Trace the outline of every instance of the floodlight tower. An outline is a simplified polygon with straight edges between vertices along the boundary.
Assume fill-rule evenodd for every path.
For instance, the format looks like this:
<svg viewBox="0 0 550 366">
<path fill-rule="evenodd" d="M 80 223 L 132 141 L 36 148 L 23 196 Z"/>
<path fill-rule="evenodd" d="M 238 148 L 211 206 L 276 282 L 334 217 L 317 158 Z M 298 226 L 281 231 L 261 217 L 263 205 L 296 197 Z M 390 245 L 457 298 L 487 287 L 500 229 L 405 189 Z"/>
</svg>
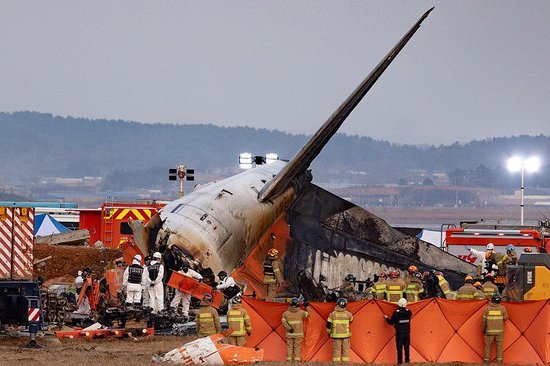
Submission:
<svg viewBox="0 0 550 366">
<path fill-rule="evenodd" d="M 509 158 L 507 163 L 507 167 L 510 172 L 521 172 L 521 178 L 520 197 L 521 195 L 520 211 L 521 225 L 525 224 L 524 223 L 524 179 L 525 171 L 530 172 L 537 172 L 540 166 L 540 161 L 538 157 L 530 157 L 526 159 L 517 156 Z"/>
</svg>

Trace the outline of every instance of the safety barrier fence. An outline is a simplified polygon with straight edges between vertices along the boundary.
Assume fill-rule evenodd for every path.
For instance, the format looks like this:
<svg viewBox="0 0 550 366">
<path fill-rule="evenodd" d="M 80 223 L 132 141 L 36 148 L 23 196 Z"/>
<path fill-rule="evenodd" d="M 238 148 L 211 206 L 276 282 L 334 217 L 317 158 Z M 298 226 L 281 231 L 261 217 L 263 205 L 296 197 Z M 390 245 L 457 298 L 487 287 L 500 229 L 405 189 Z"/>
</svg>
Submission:
<svg viewBox="0 0 550 366">
<path fill-rule="evenodd" d="M 411 321 L 411 362 L 457 362 L 482 363 L 484 345 L 481 324 L 483 310 L 488 304 L 487 300 L 469 301 L 457 301 L 441 299 L 428 299 L 408 305 L 413 314 Z M 509 319 L 505 324 L 503 361 L 507 364 L 550 364 L 550 300 L 542 300 L 517 303 L 503 303 L 508 312 Z M 384 301 L 371 300 L 351 303 L 346 308 L 355 316 L 351 328 L 351 363 L 396 363 L 395 329 L 384 320 L 383 314 L 391 315 L 397 306 Z M 246 346 L 264 348 L 266 361 L 284 361 L 286 348 L 285 343 L 285 330 L 281 323 L 281 316 L 288 308 L 287 304 L 271 303 L 245 298 L 243 303 L 250 315 L 253 329 Z M 306 332 L 302 349 L 302 361 L 332 362 L 332 344 L 325 329 L 327 317 L 334 308 L 334 303 L 311 303 L 311 316 L 306 322 Z M 492 359 L 495 360 L 495 348 L 493 344 Z"/>
</svg>

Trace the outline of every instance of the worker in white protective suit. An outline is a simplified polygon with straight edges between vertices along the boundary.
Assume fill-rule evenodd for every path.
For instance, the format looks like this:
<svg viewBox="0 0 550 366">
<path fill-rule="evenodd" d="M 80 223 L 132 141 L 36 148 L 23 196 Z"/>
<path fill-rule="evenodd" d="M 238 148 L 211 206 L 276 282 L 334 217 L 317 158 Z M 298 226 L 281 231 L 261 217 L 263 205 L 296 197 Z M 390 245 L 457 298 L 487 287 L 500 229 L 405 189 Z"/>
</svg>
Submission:
<svg viewBox="0 0 550 366">
<path fill-rule="evenodd" d="M 182 302 L 182 312 L 183 316 L 188 317 L 189 315 L 189 310 L 191 298 L 191 295 L 183 292 L 177 289 L 176 288 L 174 297 L 170 305 L 171 308 L 177 308 L 180 302 Z M 199 281 L 203 281 L 203 277 L 197 272 L 189 268 L 189 264 L 187 262 L 183 262 L 180 266 L 177 272 L 182 274 L 185 276 L 193 278 Z"/>
<path fill-rule="evenodd" d="M 76 302 L 78 303 L 79 298 L 85 282 L 86 280 L 86 274 L 82 271 L 78 271 L 77 277 L 75 278 L 76 296 Z M 84 296 L 82 302 L 78 305 L 78 309 L 73 313 L 81 315 L 89 315 L 91 312 L 91 307 L 87 296 Z"/>
<path fill-rule="evenodd" d="M 218 274 L 218 278 L 220 279 L 220 283 L 215 288 L 220 291 L 227 297 L 228 301 L 228 309 L 231 309 L 232 304 L 230 300 L 236 296 L 241 294 L 241 289 L 233 278 L 233 277 L 227 275 L 227 272 L 221 270 Z"/>
<path fill-rule="evenodd" d="M 147 289 L 149 293 L 150 305 L 152 309 L 152 313 L 157 313 L 161 312 L 164 308 L 164 286 L 163 282 L 164 274 L 164 267 L 161 261 L 162 255 L 158 252 L 153 253 L 153 259 L 150 264 L 147 268 L 148 272 L 147 284 Z"/>
<path fill-rule="evenodd" d="M 148 275 L 147 268 L 142 266 L 141 265 L 142 256 L 138 254 L 133 257 L 132 264 L 125 269 L 123 276 L 123 286 L 126 290 L 126 306 L 140 306 L 141 302 L 143 287 L 145 286 Z"/>
<path fill-rule="evenodd" d="M 486 261 L 485 256 L 486 252 L 484 251 L 476 250 L 476 249 L 465 246 L 465 248 L 472 256 L 476 257 L 476 262 L 475 260 L 474 265 L 476 265 L 476 273 L 477 277 L 475 278 L 483 278 L 486 273 Z M 494 250 L 494 244 L 492 243 L 488 243 L 486 247 L 486 250 Z"/>
</svg>

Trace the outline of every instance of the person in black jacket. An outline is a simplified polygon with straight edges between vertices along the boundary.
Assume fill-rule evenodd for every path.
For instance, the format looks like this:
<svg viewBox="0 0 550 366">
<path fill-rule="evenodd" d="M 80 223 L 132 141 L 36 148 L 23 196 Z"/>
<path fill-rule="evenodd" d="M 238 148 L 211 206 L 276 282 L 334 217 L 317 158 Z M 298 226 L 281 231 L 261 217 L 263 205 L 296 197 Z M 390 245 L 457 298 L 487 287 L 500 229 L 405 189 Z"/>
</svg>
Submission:
<svg viewBox="0 0 550 366">
<path fill-rule="evenodd" d="M 398 302 L 398 308 L 389 318 L 385 313 L 384 316 L 387 323 L 394 326 L 396 330 L 396 343 L 398 364 L 403 364 L 403 349 L 404 347 L 405 359 L 406 364 L 410 362 L 410 354 L 409 350 L 410 344 L 410 321 L 412 314 L 410 310 L 406 308 L 407 302 L 405 298 L 401 298 Z"/>
</svg>

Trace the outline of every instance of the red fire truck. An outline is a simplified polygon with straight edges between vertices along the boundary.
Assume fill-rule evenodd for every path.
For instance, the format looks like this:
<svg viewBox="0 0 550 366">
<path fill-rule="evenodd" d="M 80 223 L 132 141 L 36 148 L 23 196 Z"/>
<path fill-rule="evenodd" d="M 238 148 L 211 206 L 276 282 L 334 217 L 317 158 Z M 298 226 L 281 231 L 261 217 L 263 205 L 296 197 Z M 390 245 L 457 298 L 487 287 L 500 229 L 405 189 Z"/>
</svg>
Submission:
<svg viewBox="0 0 550 366">
<path fill-rule="evenodd" d="M 487 243 L 493 243 L 497 252 L 504 252 L 507 245 L 512 244 L 516 247 L 516 251 L 518 255 L 522 253 L 526 247 L 530 247 L 533 252 L 548 252 L 550 249 L 550 222 L 540 222 L 539 226 L 493 224 L 485 222 L 468 222 L 466 223 L 461 223 L 459 227 L 449 227 L 446 231 L 444 245 L 448 252 L 468 262 L 474 263 L 476 258 L 467 251 L 465 247 L 476 249 L 480 251 L 485 251 Z"/>
<path fill-rule="evenodd" d="M 133 237 L 133 233 L 128 223 L 131 219 L 141 221 L 145 224 L 166 204 L 157 202 L 117 202 L 113 203 L 109 202 L 105 202 L 100 209 L 80 209 L 80 229 L 87 229 L 90 233 L 90 245 L 94 245 L 97 241 L 101 241 L 105 247 L 114 248 L 118 248 L 125 242 L 129 241 Z"/>
</svg>

